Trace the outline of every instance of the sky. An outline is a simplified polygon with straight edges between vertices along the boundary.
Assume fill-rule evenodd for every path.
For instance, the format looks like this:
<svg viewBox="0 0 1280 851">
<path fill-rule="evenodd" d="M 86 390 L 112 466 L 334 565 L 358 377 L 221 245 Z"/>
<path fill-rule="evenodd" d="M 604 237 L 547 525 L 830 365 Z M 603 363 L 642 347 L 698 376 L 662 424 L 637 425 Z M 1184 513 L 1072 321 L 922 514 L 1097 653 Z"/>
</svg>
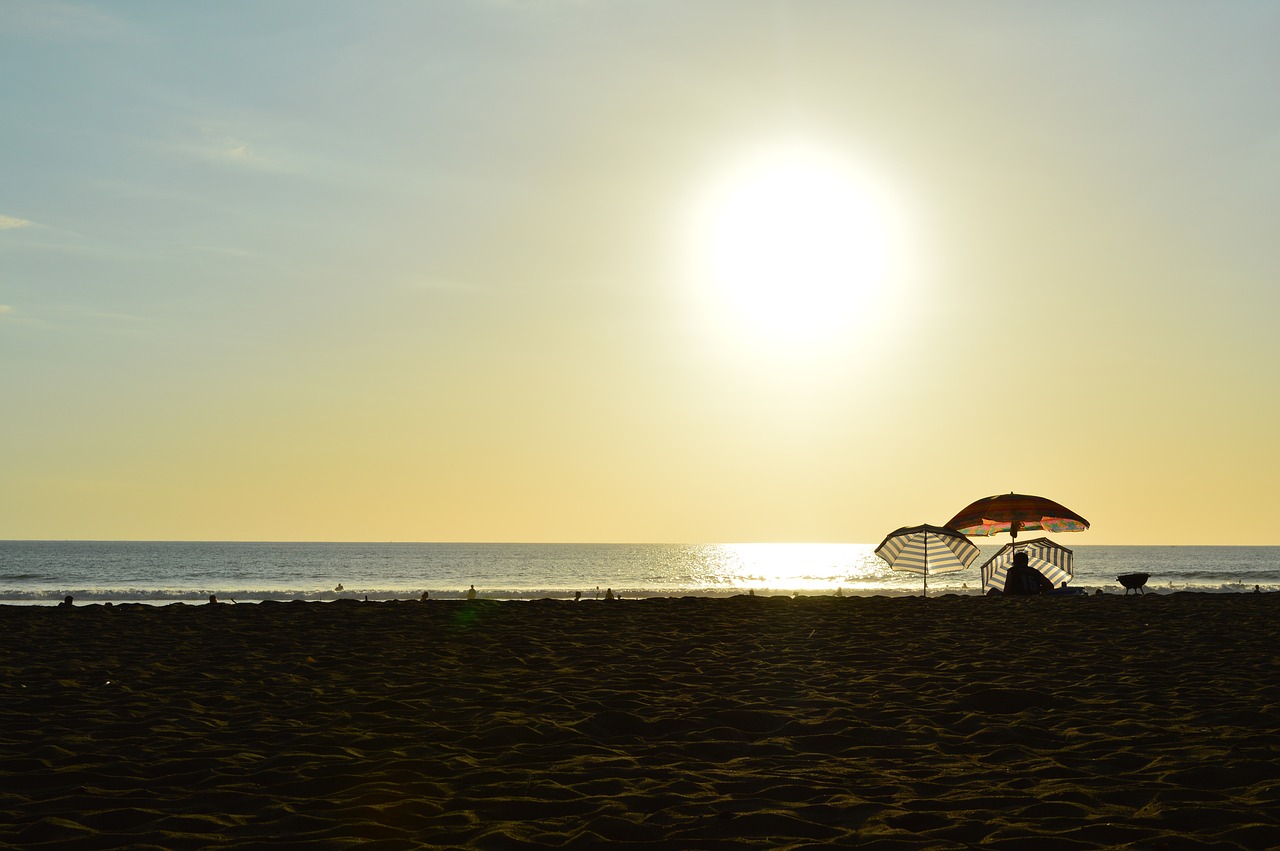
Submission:
<svg viewBox="0 0 1280 851">
<path fill-rule="evenodd" d="M 877 542 L 899 525 L 942 523 L 975 498 L 1012 491 L 1050 496 L 1092 522 L 1071 544 L 1280 544 L 1280 239 L 1280 5 L 1269 2 L 828 2 L 721 0 L 99 2 L 5 0 L 0 22 L 0 539 L 57 539 L 624 542 Z"/>
</svg>

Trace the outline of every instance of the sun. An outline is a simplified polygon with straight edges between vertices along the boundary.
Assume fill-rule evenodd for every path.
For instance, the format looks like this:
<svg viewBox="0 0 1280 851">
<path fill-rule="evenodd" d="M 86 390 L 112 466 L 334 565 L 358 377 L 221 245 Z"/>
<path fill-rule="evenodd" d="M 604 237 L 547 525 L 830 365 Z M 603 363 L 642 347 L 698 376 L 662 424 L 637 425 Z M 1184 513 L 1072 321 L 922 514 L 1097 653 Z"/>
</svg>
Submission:
<svg viewBox="0 0 1280 851">
<path fill-rule="evenodd" d="M 841 331 L 868 309 L 890 273 L 892 237 L 888 209 L 875 185 L 836 156 L 804 146 L 785 145 L 754 154 L 724 170 L 696 208 L 693 243 L 697 277 L 710 293 L 714 309 L 726 311 L 752 332 L 794 341 L 812 339 Z"/>
</svg>

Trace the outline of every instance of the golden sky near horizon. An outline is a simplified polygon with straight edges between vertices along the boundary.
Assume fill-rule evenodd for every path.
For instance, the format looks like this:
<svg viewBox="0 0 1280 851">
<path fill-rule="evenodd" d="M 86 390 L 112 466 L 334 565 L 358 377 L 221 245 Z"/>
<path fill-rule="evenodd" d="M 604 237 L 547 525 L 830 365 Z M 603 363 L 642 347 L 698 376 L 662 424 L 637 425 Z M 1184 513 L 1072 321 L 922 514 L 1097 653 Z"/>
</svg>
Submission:
<svg viewBox="0 0 1280 851">
<path fill-rule="evenodd" d="M 1278 544 L 1280 305 L 1280 54 L 1280 7 L 1269 3 L 593 2 L 287 2 L 214 4 L 14 2 L 0 13 L 0 538 L 479 541 L 877 541 L 898 525 L 944 521 L 974 498 L 1016 490 L 1055 498 L 1093 522 L 1074 544 Z"/>
</svg>

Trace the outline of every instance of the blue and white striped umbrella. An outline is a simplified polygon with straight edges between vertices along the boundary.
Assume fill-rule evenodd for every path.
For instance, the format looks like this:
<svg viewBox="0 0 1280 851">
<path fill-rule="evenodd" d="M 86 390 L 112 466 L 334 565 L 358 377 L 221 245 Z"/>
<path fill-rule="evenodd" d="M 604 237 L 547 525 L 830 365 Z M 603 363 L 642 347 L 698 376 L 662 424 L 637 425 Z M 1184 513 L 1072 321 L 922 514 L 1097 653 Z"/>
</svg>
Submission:
<svg viewBox="0 0 1280 851">
<path fill-rule="evenodd" d="M 927 579 L 929 575 L 959 571 L 971 565 L 980 553 L 978 547 L 958 531 L 950 528 L 924 524 L 917 526 L 900 528 L 889 534 L 874 552 L 893 569 L 922 574 L 924 578 L 924 592 L 927 596 Z"/>
<path fill-rule="evenodd" d="M 1066 585 L 1073 576 L 1073 551 L 1047 538 L 1042 538 L 1007 544 L 1003 547 L 982 566 L 981 570 L 984 589 L 994 588 L 1003 592 L 1005 587 L 1008 569 L 1012 564 L 1016 552 L 1027 552 L 1029 566 L 1036 569 L 1057 588 Z"/>
</svg>

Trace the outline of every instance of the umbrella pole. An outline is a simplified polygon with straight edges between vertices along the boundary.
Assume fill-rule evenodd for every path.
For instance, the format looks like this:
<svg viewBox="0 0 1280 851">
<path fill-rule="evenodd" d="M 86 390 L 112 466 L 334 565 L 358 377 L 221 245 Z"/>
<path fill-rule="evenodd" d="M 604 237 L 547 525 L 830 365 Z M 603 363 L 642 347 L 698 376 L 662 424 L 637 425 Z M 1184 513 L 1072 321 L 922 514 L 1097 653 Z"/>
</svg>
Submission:
<svg viewBox="0 0 1280 851">
<path fill-rule="evenodd" d="M 928 562 L 928 532 L 926 532 L 924 536 L 924 555 L 923 578 L 923 597 L 927 598 L 927 584 Z"/>
</svg>

